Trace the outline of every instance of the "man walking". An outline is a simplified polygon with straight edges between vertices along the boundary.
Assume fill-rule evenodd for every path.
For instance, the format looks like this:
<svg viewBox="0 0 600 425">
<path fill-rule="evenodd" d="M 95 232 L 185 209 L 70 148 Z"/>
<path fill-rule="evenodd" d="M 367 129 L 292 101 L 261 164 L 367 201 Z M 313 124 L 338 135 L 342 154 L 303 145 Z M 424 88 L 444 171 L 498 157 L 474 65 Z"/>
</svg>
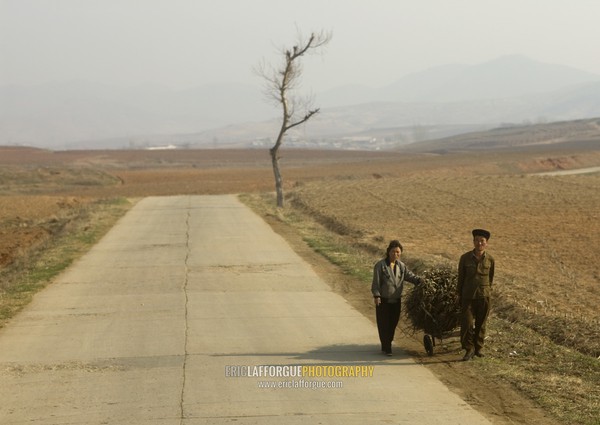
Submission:
<svg viewBox="0 0 600 425">
<path fill-rule="evenodd" d="M 466 350 L 463 361 L 471 360 L 473 356 L 484 357 L 482 350 L 484 344 L 486 325 L 490 309 L 491 290 L 494 276 L 494 259 L 486 250 L 489 239 L 491 235 L 489 231 L 482 229 L 474 229 L 472 232 L 474 249 L 462 255 L 459 261 L 458 270 L 458 283 L 457 287 L 461 310 L 461 340 L 462 348 Z"/>
</svg>

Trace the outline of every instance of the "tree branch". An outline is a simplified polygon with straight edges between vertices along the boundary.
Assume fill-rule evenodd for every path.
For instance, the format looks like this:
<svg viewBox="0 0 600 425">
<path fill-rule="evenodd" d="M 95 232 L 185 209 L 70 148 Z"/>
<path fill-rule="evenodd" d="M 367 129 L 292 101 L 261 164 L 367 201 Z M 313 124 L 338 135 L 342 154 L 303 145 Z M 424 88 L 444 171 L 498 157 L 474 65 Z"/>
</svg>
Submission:
<svg viewBox="0 0 600 425">
<path fill-rule="evenodd" d="M 302 119 L 298 121 L 288 125 L 285 127 L 285 131 L 286 131 L 297 126 L 302 124 L 309 120 L 312 116 L 320 112 L 320 108 L 316 108 L 318 109 L 309 110 Z"/>
</svg>

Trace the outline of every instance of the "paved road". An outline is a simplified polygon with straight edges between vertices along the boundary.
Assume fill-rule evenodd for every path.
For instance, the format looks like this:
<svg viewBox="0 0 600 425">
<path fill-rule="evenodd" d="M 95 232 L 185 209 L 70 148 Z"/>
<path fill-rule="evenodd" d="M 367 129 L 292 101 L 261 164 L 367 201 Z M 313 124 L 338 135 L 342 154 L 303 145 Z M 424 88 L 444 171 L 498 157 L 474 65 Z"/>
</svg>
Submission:
<svg viewBox="0 0 600 425">
<path fill-rule="evenodd" d="M 568 170 L 555 171 L 547 172 L 537 173 L 534 175 L 547 176 L 551 176 L 572 175 L 585 174 L 596 173 L 600 172 L 600 167 L 591 167 L 587 168 L 584 168 Z"/>
<path fill-rule="evenodd" d="M 388 358 L 379 354 L 375 326 L 323 283 L 303 260 L 257 216 L 232 196 L 145 198 L 123 218 L 99 244 L 33 300 L 29 307 L 0 332 L 0 424 L 165 424 L 380 424 L 485 424 L 489 422 L 438 381 L 428 370 L 401 354 Z"/>
</svg>

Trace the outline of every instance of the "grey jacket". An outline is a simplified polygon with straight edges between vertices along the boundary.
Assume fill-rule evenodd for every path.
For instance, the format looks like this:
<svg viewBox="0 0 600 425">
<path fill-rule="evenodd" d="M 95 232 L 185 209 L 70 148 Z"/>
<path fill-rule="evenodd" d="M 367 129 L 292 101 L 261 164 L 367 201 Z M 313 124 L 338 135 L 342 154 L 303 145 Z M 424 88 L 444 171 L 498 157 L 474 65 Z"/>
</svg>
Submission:
<svg viewBox="0 0 600 425">
<path fill-rule="evenodd" d="M 388 299 L 394 301 L 400 300 L 403 291 L 404 281 L 408 281 L 416 285 L 420 284 L 421 280 L 419 277 L 408 270 L 405 264 L 399 261 L 396 262 L 396 273 L 393 273 L 391 266 L 386 259 L 382 259 L 375 264 L 373 272 L 373 277 L 371 290 L 374 297 L 380 297 L 383 299 Z"/>
</svg>

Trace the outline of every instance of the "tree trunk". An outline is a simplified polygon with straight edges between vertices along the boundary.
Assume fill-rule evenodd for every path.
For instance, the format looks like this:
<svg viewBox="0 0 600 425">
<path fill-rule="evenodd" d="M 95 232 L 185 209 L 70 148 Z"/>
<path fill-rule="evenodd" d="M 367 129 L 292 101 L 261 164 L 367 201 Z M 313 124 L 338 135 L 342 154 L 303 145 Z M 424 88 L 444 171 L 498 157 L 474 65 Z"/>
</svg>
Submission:
<svg viewBox="0 0 600 425">
<path fill-rule="evenodd" d="M 279 169 L 278 145 L 270 150 L 275 181 L 276 192 L 277 196 L 277 207 L 283 208 L 284 204 L 283 188 L 282 177 Z"/>
</svg>

